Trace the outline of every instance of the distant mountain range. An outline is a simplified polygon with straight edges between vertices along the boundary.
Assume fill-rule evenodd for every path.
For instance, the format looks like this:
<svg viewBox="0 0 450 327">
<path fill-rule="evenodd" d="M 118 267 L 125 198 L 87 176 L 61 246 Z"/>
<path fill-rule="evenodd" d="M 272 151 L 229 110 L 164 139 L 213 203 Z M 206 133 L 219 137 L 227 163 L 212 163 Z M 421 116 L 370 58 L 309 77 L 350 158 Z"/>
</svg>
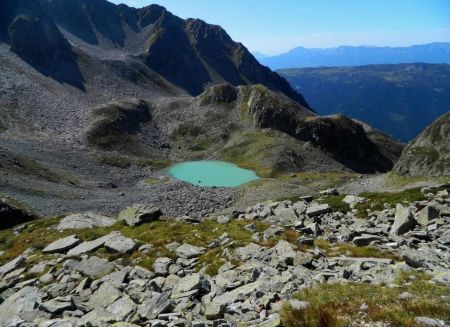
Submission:
<svg viewBox="0 0 450 327">
<path fill-rule="evenodd" d="M 286 53 L 275 56 L 264 56 L 256 52 L 255 55 L 261 63 L 273 69 L 311 67 L 348 66 L 357 66 L 373 64 L 383 64 L 416 63 L 420 62 L 429 63 L 450 63 L 450 43 L 431 43 L 422 45 L 415 45 L 407 47 L 385 47 L 363 46 L 354 47 L 350 46 L 342 46 L 335 48 L 310 48 L 298 47 L 293 49 Z"/>
<path fill-rule="evenodd" d="M 343 114 L 355 119 L 361 120 L 382 131 L 402 141 L 408 141 L 412 139 L 437 118 L 446 112 L 450 111 L 450 65 L 444 64 L 400 64 L 396 65 L 373 65 L 354 67 L 336 67 L 289 69 L 277 71 L 283 76 L 289 80 L 291 84 L 307 98 L 310 104 L 321 115 L 337 114 Z"/>
</svg>

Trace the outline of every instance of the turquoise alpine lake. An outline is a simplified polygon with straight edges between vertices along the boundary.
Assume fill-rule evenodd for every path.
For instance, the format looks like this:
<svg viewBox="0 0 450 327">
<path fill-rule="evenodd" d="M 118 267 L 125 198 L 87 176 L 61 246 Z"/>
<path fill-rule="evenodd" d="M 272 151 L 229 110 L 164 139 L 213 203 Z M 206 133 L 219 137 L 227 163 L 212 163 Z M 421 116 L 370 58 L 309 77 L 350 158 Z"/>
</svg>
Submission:
<svg viewBox="0 0 450 327">
<path fill-rule="evenodd" d="M 194 161 L 192 162 L 186 162 L 173 165 L 168 170 L 169 175 L 177 179 L 194 185 L 208 187 L 234 187 L 242 185 L 255 180 L 259 179 L 255 172 L 251 170 L 241 168 L 234 164 L 222 161 Z"/>
</svg>

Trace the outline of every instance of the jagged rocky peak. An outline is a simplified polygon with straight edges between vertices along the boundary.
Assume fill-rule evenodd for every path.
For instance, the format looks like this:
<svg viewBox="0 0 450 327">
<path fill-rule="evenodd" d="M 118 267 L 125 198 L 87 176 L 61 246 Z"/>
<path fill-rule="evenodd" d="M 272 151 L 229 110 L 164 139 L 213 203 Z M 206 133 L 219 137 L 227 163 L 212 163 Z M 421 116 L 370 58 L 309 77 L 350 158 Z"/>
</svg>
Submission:
<svg viewBox="0 0 450 327">
<path fill-rule="evenodd" d="M 76 62 L 76 56 L 72 55 L 71 45 L 81 52 L 102 59 L 112 57 L 111 48 L 115 53 L 124 55 L 114 58 L 126 58 L 144 63 L 163 78 L 194 96 L 201 94 L 207 86 L 226 82 L 234 86 L 256 84 L 262 84 L 272 90 L 281 92 L 305 107 L 309 107 L 303 96 L 293 90 L 286 80 L 259 63 L 247 49 L 240 43 L 233 41 L 222 27 L 215 25 L 211 25 L 199 19 L 190 19 L 184 20 L 172 14 L 163 7 L 156 5 L 152 5 L 139 9 L 132 8 L 125 5 L 116 5 L 104 0 L 24 0 L 16 1 L 8 0 L 2 5 L 2 21 L 0 25 L 3 39 L 9 39 L 14 51 L 32 65 L 36 65 L 34 57 L 47 61 L 38 67 L 56 66 L 63 76 L 69 78 L 58 62 Z M 13 36 L 9 38 L 7 32 L 17 17 L 13 30 Z M 35 17 L 30 20 L 25 17 Z M 35 48 L 40 51 L 30 51 Z"/>
<path fill-rule="evenodd" d="M 412 141 L 407 146 L 404 150 L 395 168 L 401 173 L 416 176 L 424 175 L 429 176 L 450 175 L 450 111 L 439 118 L 432 124 L 428 127 Z"/>
<path fill-rule="evenodd" d="M 165 7 L 159 5 L 154 4 L 138 9 L 139 18 L 141 23 L 141 26 L 145 27 L 155 23 L 162 15 L 168 13 Z"/>
</svg>

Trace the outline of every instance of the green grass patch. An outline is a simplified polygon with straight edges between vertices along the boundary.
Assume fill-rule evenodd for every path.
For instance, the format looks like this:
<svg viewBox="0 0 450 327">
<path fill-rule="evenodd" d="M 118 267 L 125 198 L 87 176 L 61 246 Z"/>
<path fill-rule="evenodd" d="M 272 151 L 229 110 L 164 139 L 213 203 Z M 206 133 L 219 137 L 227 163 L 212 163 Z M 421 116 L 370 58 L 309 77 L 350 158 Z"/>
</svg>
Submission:
<svg viewBox="0 0 450 327">
<path fill-rule="evenodd" d="M 435 161 L 439 159 L 439 154 L 434 148 L 428 147 L 415 147 L 410 150 L 412 151 L 414 156 L 426 157 L 427 158 L 432 161 Z"/>
<path fill-rule="evenodd" d="M 65 183 L 73 185 L 78 185 L 79 181 L 74 176 L 67 172 L 41 163 L 25 156 L 11 154 L 13 153 L 6 152 L 6 155 L 0 154 L 0 173 L 3 171 L 9 174 L 13 172 L 19 174 L 36 176 L 36 177 L 55 183 Z"/>
<path fill-rule="evenodd" d="M 221 150 L 221 156 L 223 160 L 232 162 L 237 164 L 241 167 L 253 170 L 261 177 L 274 177 L 279 175 L 269 161 L 278 147 L 278 140 L 273 136 L 274 131 L 266 130 L 254 130 L 256 131 L 236 133 Z"/>
<path fill-rule="evenodd" d="M 12 229 L 0 231 L 0 247 L 5 253 L 0 259 L 0 265 L 13 259 L 30 247 L 40 250 L 55 240 L 74 234 L 86 241 L 95 239 L 114 231 L 119 231 L 124 235 L 139 241 L 139 244 L 152 244 L 152 250 L 147 254 L 136 252 L 131 255 L 131 259 L 137 259 L 139 264 L 150 268 L 156 258 L 162 256 L 173 256 L 172 252 L 166 249 L 165 245 L 172 242 L 187 243 L 198 246 L 207 247 L 212 240 L 220 237 L 223 233 L 227 233 L 234 242 L 233 247 L 243 246 L 250 243 L 252 234 L 244 228 L 248 221 L 233 220 L 227 224 L 220 224 L 213 220 L 207 220 L 196 225 L 173 220 L 161 220 L 135 227 L 129 227 L 120 221 L 109 227 L 80 230 L 66 230 L 62 232 L 55 231 L 52 227 L 57 224 L 61 217 L 54 218 L 43 218 L 32 223 L 30 227 L 17 235 L 12 235 Z M 255 221 L 257 231 L 261 232 L 268 228 L 268 224 Z M 115 255 L 102 250 L 96 254 L 114 260 Z M 209 259 L 213 260 L 213 254 L 209 254 L 201 261 L 206 265 Z"/>
<path fill-rule="evenodd" d="M 144 180 L 144 183 L 148 185 L 155 185 L 164 183 L 168 181 L 169 179 L 167 177 L 161 178 L 155 178 L 151 177 Z"/>
<path fill-rule="evenodd" d="M 414 188 L 398 192 L 366 193 L 362 193 L 358 195 L 365 198 L 369 200 L 366 202 L 357 204 L 355 208 L 358 210 L 358 216 L 362 218 L 367 217 L 367 210 L 369 209 L 372 211 L 380 211 L 385 208 L 384 204 L 387 204 L 391 206 L 395 206 L 398 203 L 406 202 L 409 203 L 416 201 L 421 201 L 426 199 L 425 195 L 421 193 L 420 188 Z"/>
<path fill-rule="evenodd" d="M 284 305 L 281 314 L 283 325 L 287 327 L 331 327 L 348 326 L 349 322 L 358 318 L 361 305 L 367 304 L 365 322 L 376 322 L 381 321 L 387 323 L 391 326 L 397 326 L 414 327 L 414 317 L 425 316 L 450 322 L 450 287 L 431 283 L 425 274 L 416 274 L 411 279 L 409 275 L 399 276 L 398 283 L 400 288 L 390 288 L 383 285 L 361 284 L 350 283 L 346 284 L 321 284 L 305 290 L 295 295 L 296 299 L 310 302 L 310 307 L 304 310 L 294 310 L 288 305 Z M 416 298 L 411 301 L 403 301 L 398 299 L 399 294 L 406 291 L 412 293 Z"/>
<path fill-rule="evenodd" d="M 318 239 L 315 241 L 315 245 L 324 251 L 325 251 L 328 256 L 345 256 L 355 258 L 384 258 L 389 259 L 398 260 L 398 257 L 390 253 L 381 250 L 375 247 L 368 246 L 364 246 L 360 247 L 352 244 L 346 243 L 331 243 L 325 240 Z"/>
<path fill-rule="evenodd" d="M 101 154 L 96 157 L 97 161 L 105 165 L 109 165 L 110 166 L 124 169 L 132 165 L 135 165 L 141 167 L 151 167 L 157 169 L 163 169 L 168 167 L 171 163 L 170 161 L 164 158 L 146 158 L 131 156 L 122 155 L 118 153 L 111 153 L 107 154 Z"/>
<path fill-rule="evenodd" d="M 175 130 L 171 133 L 171 137 L 175 139 L 189 137 L 197 137 L 202 134 L 204 134 L 204 132 L 201 126 L 197 126 L 194 122 L 184 122 L 179 124 Z"/>
<path fill-rule="evenodd" d="M 326 197 L 320 200 L 319 202 L 323 203 L 328 204 L 333 212 L 337 212 L 339 211 L 345 213 L 346 213 L 352 210 L 351 209 L 349 205 L 343 201 L 346 195 L 339 195 L 335 196 L 332 196 Z"/>
</svg>

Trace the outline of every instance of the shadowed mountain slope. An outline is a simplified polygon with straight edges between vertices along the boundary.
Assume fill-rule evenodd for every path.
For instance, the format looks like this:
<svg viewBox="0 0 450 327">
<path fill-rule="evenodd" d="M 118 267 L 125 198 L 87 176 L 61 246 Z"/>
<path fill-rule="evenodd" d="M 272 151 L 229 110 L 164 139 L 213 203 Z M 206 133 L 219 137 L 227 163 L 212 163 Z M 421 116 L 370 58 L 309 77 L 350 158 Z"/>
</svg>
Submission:
<svg viewBox="0 0 450 327">
<path fill-rule="evenodd" d="M 450 175 L 450 111 L 439 118 L 432 124 L 426 128 L 423 132 L 407 145 L 395 167 L 400 173 L 415 176 L 421 176 L 426 175 L 431 176 Z"/>
<path fill-rule="evenodd" d="M 62 30 L 66 38 L 78 48 L 89 54 L 94 54 L 103 58 L 130 56 L 140 59 L 154 71 L 167 80 L 194 96 L 200 94 L 209 85 L 225 82 L 235 85 L 262 84 L 273 90 L 281 92 L 308 108 L 308 105 L 302 96 L 293 90 L 283 78 L 260 64 L 242 44 L 233 41 L 225 31 L 219 26 L 208 24 L 198 19 L 182 19 L 173 15 L 161 6 L 152 5 L 139 9 L 131 8 L 125 5 L 115 5 L 104 0 L 38 0 L 44 11 Z"/>
<path fill-rule="evenodd" d="M 37 70 L 43 74 L 51 77 L 60 82 L 65 82 L 76 86 L 82 88 L 83 78 L 79 69 L 76 56 L 73 51 L 69 43 L 60 32 L 50 17 L 46 15 L 37 1 L 31 0 L 4 0 L 0 5 L 0 35 L 2 40 L 10 45 L 10 49 L 21 58 Z"/>
</svg>

